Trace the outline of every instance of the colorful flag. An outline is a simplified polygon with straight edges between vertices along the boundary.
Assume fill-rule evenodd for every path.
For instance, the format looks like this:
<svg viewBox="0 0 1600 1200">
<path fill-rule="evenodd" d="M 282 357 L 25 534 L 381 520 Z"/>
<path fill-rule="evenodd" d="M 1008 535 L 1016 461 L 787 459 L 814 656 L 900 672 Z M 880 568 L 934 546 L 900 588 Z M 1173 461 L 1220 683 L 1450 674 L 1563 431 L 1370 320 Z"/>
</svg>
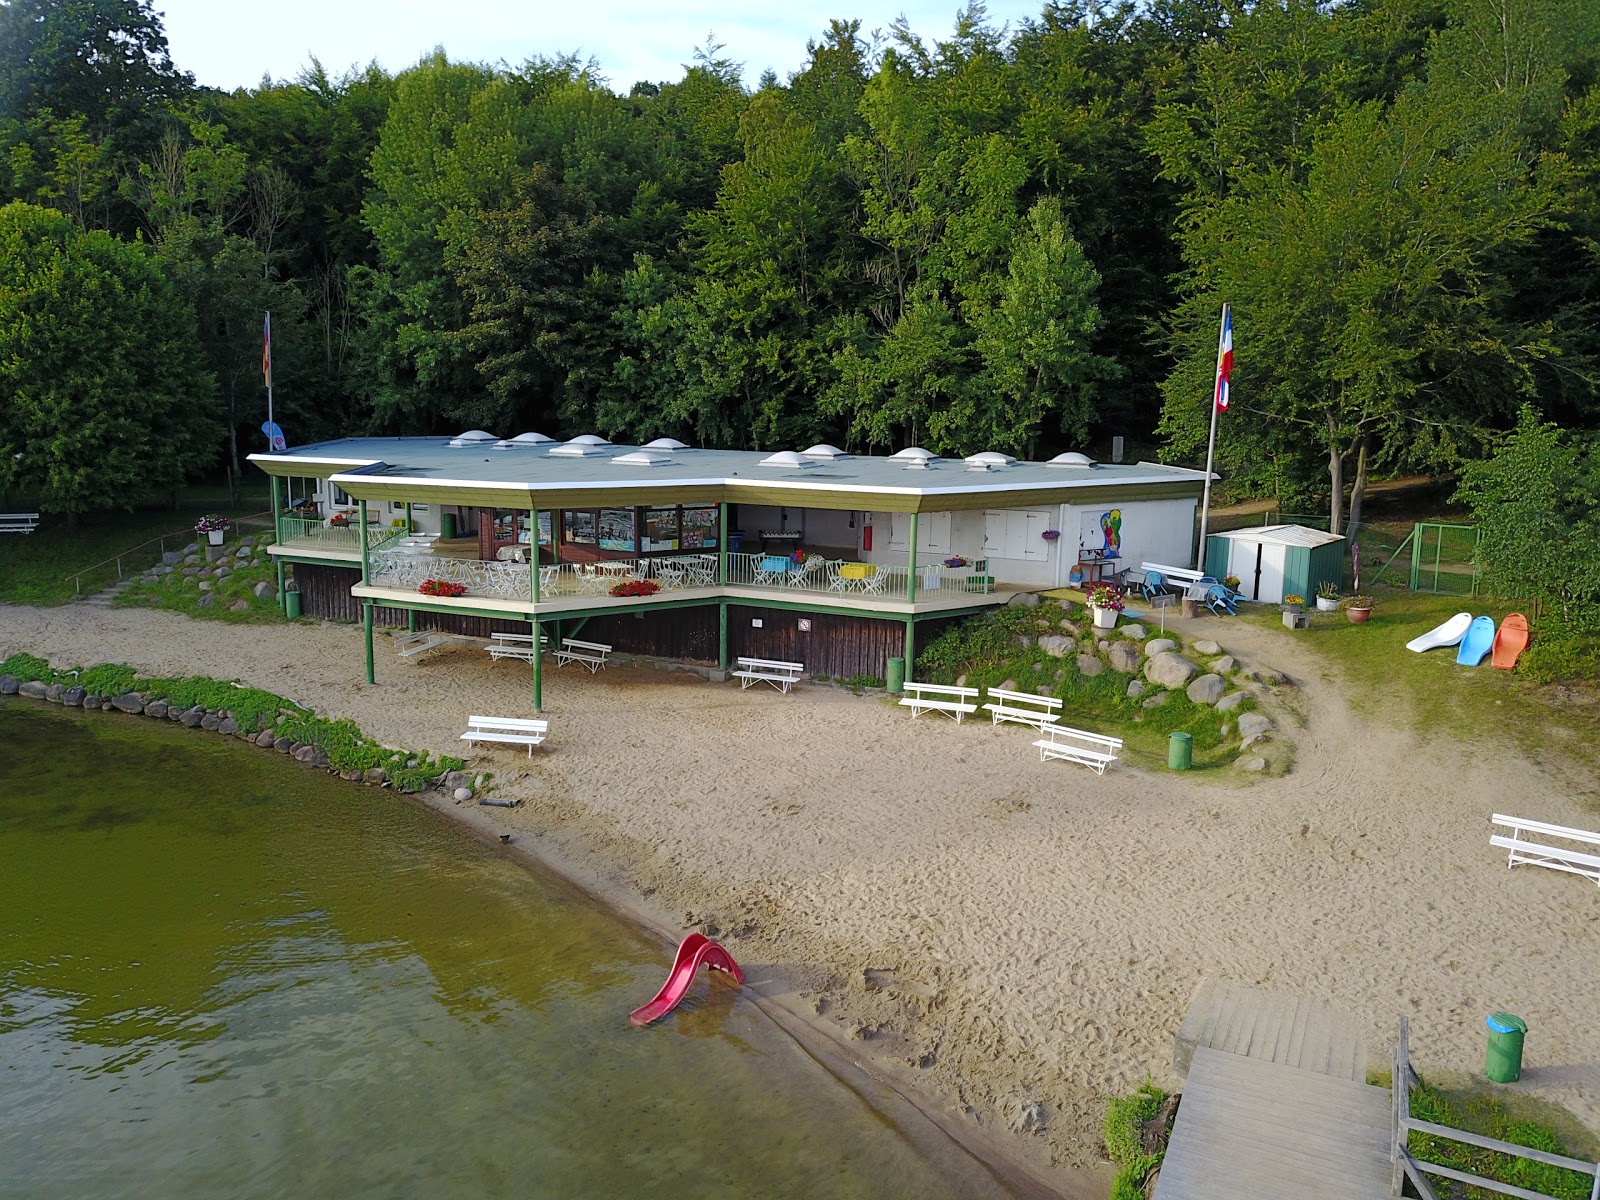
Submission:
<svg viewBox="0 0 1600 1200">
<path fill-rule="evenodd" d="M 1230 378 L 1233 361 L 1233 348 L 1231 324 L 1231 309 L 1226 303 L 1223 309 L 1214 392 L 1214 401 L 1216 412 L 1227 411 L 1230 399 Z"/>
<path fill-rule="evenodd" d="M 270 331 L 270 312 L 266 312 L 263 335 L 263 348 L 262 367 L 265 387 L 270 391 L 272 387 L 272 369 Z"/>
<path fill-rule="evenodd" d="M 270 420 L 262 424 L 261 429 L 268 439 L 270 451 L 282 451 L 286 449 L 286 439 L 280 427 Z"/>
</svg>

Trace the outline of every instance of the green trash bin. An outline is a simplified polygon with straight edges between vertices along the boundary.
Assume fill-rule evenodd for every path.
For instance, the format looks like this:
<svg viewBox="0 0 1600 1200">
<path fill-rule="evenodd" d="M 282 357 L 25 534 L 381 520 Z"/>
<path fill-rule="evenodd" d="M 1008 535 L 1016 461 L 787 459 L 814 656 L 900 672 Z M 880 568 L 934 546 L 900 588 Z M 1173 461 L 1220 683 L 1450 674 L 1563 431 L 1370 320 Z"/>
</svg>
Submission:
<svg viewBox="0 0 1600 1200">
<path fill-rule="evenodd" d="M 1169 748 L 1168 765 L 1170 770 L 1188 770 L 1192 764 L 1192 737 L 1188 732 L 1176 731 L 1169 736 Z"/>
<path fill-rule="evenodd" d="M 454 540 L 457 535 L 457 519 L 455 513 L 446 512 L 441 515 L 441 540 Z"/>
<path fill-rule="evenodd" d="M 1520 1017 L 1506 1012 L 1496 1012 L 1487 1017 L 1488 1038 L 1485 1072 L 1489 1080 L 1499 1083 L 1516 1082 L 1520 1076 L 1523 1048 L 1527 1025 Z"/>
<path fill-rule="evenodd" d="M 886 678 L 887 690 L 891 693 L 900 693 L 904 691 L 905 671 L 905 659 L 901 657 L 890 657 L 887 661 L 887 673 Z"/>
<path fill-rule="evenodd" d="M 284 609 L 286 617 L 291 620 L 298 619 L 301 615 L 301 593 L 297 590 L 287 590 L 284 594 Z"/>
</svg>

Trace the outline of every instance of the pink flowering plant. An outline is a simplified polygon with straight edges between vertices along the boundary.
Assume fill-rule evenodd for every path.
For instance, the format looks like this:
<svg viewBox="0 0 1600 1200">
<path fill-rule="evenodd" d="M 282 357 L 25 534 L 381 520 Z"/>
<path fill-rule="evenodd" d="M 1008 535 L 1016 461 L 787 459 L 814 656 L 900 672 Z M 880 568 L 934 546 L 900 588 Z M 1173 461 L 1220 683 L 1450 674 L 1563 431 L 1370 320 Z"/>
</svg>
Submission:
<svg viewBox="0 0 1600 1200">
<path fill-rule="evenodd" d="M 1088 601 L 1091 606 L 1119 613 L 1124 611 L 1124 601 L 1120 592 L 1114 587 L 1104 584 L 1096 586 L 1089 594 Z"/>
</svg>

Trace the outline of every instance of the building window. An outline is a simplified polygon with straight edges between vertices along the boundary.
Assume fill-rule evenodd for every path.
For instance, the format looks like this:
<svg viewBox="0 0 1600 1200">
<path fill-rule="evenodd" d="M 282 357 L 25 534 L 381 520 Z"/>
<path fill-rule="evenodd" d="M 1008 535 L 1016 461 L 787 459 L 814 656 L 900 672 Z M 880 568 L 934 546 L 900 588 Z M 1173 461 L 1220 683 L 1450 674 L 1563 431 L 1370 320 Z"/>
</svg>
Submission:
<svg viewBox="0 0 1600 1200">
<path fill-rule="evenodd" d="M 687 550 L 704 550 L 716 548 L 718 534 L 717 509 L 713 507 L 683 508 L 682 513 L 682 549 Z"/>
<path fill-rule="evenodd" d="M 627 553 L 635 553 L 636 545 L 634 528 L 635 514 L 634 509 L 602 509 L 599 514 L 599 547 L 604 550 Z"/>
<path fill-rule="evenodd" d="M 679 549 L 681 537 L 680 530 L 680 509 L 675 507 L 650 509 L 646 511 L 644 547 L 645 551 L 675 551 Z"/>
<path fill-rule="evenodd" d="M 591 510 L 572 510 L 564 513 L 563 523 L 564 540 L 575 544 L 592 545 L 597 544 L 597 513 Z"/>
</svg>

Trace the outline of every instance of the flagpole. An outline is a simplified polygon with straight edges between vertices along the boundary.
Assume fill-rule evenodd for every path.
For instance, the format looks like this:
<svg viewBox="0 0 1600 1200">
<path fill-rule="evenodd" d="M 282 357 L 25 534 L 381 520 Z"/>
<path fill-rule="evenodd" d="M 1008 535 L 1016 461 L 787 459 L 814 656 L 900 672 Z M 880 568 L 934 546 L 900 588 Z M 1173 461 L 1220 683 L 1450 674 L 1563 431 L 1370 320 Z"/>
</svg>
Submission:
<svg viewBox="0 0 1600 1200">
<path fill-rule="evenodd" d="M 270 364 L 270 310 L 266 310 L 264 330 L 264 362 L 266 377 L 268 412 L 268 423 L 269 427 L 273 425 L 273 385 Z M 268 451 L 272 452 L 274 448 L 272 433 L 268 432 Z"/>
<path fill-rule="evenodd" d="M 1218 382 L 1215 378 L 1210 417 L 1210 427 L 1205 472 L 1199 540 L 1195 565 L 1203 574 L 1209 521 L 1209 507 L 1219 410 L 1217 390 Z M 1228 326 L 1229 305 L 1224 302 L 1219 333 L 1219 349 Z M 1219 350 L 1219 373 L 1221 367 Z"/>
</svg>

